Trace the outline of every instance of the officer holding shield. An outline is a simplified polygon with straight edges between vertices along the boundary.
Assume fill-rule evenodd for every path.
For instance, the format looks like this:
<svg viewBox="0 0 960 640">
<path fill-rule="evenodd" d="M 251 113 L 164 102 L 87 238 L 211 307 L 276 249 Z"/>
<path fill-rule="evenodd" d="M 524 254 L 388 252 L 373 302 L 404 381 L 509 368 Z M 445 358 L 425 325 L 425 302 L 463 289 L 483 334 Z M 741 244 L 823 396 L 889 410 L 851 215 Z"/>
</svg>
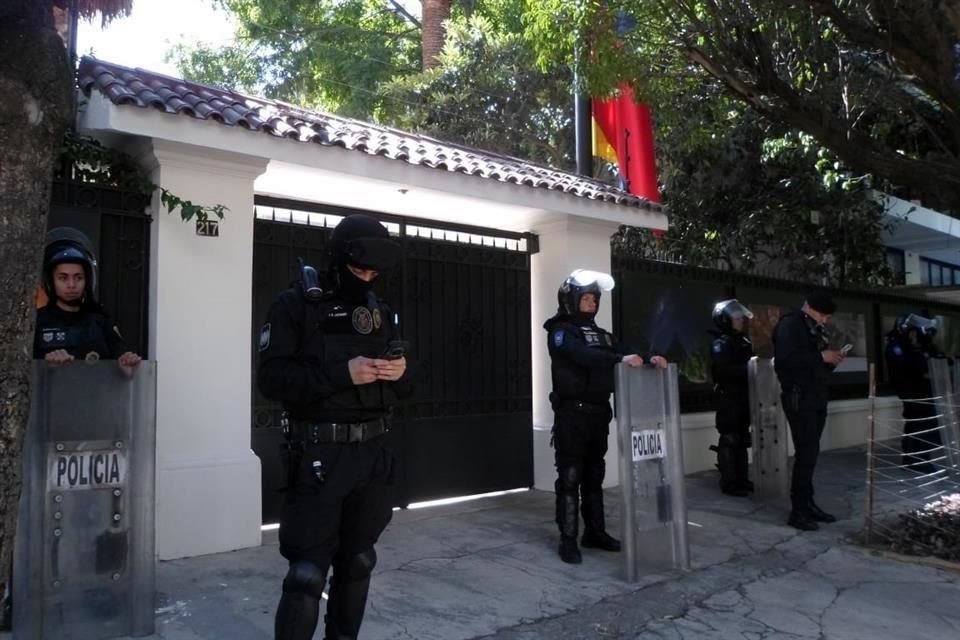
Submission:
<svg viewBox="0 0 960 640">
<path fill-rule="evenodd" d="M 128 375 L 133 375 L 142 358 L 127 347 L 118 328 L 95 298 L 97 270 L 96 260 L 86 236 L 74 229 L 63 227 L 49 231 L 44 252 L 42 280 L 48 303 L 37 311 L 34 342 L 34 358 L 41 359 L 53 364 L 62 364 L 76 360 L 96 361 L 102 359 L 117 360 L 119 367 Z"/>
<path fill-rule="evenodd" d="M 558 477 L 555 483 L 556 497 L 556 519 L 561 535 L 559 554 L 564 562 L 575 564 L 583 561 L 577 542 L 579 507 L 584 519 L 584 533 L 580 543 L 585 547 L 611 551 L 620 551 L 620 542 L 606 532 L 602 490 L 610 422 L 612 415 L 609 399 L 614 387 L 614 366 L 621 361 L 636 368 L 648 363 L 661 368 L 668 366 L 665 358 L 635 353 L 618 344 L 610 333 L 596 325 L 595 318 L 602 293 L 613 289 L 614 281 L 608 274 L 578 269 L 565 279 L 558 291 L 558 312 L 543 325 L 547 332 L 553 387 L 550 397 L 555 416 L 552 441 Z"/>
<path fill-rule="evenodd" d="M 412 393 L 405 354 L 405 344 L 398 340 L 398 324 L 392 311 L 371 290 L 374 278 L 399 260 L 399 245 L 390 239 L 387 228 L 367 215 L 352 215 L 343 219 L 331 233 L 332 257 L 326 284 L 322 288 L 312 267 L 301 268 L 302 279 L 275 300 L 260 333 L 258 383 L 264 396 L 281 402 L 289 416 L 288 487 L 279 530 L 280 553 L 290 562 L 276 616 L 276 640 L 310 640 L 314 635 L 328 570 L 332 568 L 325 622 L 326 640 L 357 639 L 364 612 L 371 576 L 377 558 L 374 545 L 392 517 L 393 456 L 386 444 L 393 404 Z"/>
<path fill-rule="evenodd" d="M 902 464 L 913 471 L 927 473 L 935 470 L 929 460 L 942 445 L 933 398 L 928 362 L 930 358 L 945 358 L 944 354 L 932 342 L 937 332 L 937 321 L 917 314 L 910 314 L 897 317 L 887 340 L 885 356 L 891 383 L 902 402 L 902 415 L 904 419 L 904 434 L 902 440 Z"/>
<path fill-rule="evenodd" d="M 741 497 L 746 496 L 753 490 L 753 483 L 749 480 L 748 465 L 748 449 L 751 445 L 748 376 L 748 364 L 753 355 L 752 343 L 747 335 L 748 322 L 753 316 L 752 312 L 735 298 L 716 303 L 711 317 L 719 330 L 711 348 L 711 369 L 717 405 L 716 427 L 720 435 L 716 448 L 721 490 L 724 494 Z"/>
</svg>

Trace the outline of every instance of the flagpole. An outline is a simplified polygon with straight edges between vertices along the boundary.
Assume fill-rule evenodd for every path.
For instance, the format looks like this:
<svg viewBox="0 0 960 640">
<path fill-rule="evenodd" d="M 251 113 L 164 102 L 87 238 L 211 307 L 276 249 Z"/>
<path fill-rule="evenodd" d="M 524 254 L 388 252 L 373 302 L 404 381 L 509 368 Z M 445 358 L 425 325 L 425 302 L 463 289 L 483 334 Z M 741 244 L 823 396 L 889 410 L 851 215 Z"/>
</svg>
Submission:
<svg viewBox="0 0 960 640">
<path fill-rule="evenodd" d="M 591 101 L 589 95 L 586 91 L 581 72 L 581 65 L 585 65 L 584 46 L 581 37 L 578 33 L 573 70 L 574 102 L 574 125 L 576 170 L 579 175 L 593 178 L 593 165 Z M 582 10 L 582 3 L 578 1 L 578 9 Z"/>
<path fill-rule="evenodd" d="M 590 97 L 582 92 L 578 91 L 574 99 L 575 140 L 576 160 L 576 169 L 578 174 L 588 177 L 593 177 L 592 141 Z"/>
</svg>

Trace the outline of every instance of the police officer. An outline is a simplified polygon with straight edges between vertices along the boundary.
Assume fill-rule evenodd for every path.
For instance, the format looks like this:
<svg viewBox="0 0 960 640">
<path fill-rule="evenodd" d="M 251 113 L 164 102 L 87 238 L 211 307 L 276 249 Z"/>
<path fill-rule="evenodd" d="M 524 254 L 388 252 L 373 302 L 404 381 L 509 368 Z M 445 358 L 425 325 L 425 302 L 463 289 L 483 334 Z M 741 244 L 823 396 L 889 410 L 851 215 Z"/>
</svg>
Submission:
<svg viewBox="0 0 960 640">
<path fill-rule="evenodd" d="M 720 472 L 720 488 L 724 494 L 741 497 L 746 496 L 753 490 L 753 483 L 749 480 L 748 467 L 748 449 L 751 445 L 749 395 L 747 366 L 753 354 L 752 344 L 747 335 L 747 324 L 754 314 L 736 299 L 729 299 L 716 303 L 711 317 L 720 332 L 711 332 L 716 336 L 711 348 L 711 369 L 717 405 L 716 427 L 720 435 L 715 449 L 717 453 L 717 465 Z"/>
<path fill-rule="evenodd" d="M 364 611 L 372 572 L 377 559 L 374 545 L 392 517 L 391 485 L 393 460 L 384 437 L 390 426 L 392 408 L 396 401 L 412 392 L 403 345 L 397 341 L 398 327 L 392 311 L 370 290 L 378 273 L 396 264 L 400 250 L 381 223 L 366 215 L 349 215 L 331 232 L 331 259 L 325 288 L 321 288 L 313 268 L 303 267 L 301 281 L 282 293 L 271 307 L 260 334 L 258 384 L 264 396 L 281 402 L 289 416 L 288 487 L 279 530 L 280 553 L 290 562 L 275 620 L 276 640 L 307 640 L 313 637 L 328 570 L 333 566 L 325 622 L 326 640 L 357 639 Z"/>
<path fill-rule="evenodd" d="M 34 344 L 34 358 L 57 364 L 78 360 L 96 361 L 102 359 L 114 359 L 127 375 L 133 375 L 142 359 L 127 347 L 117 327 L 100 304 L 95 300 L 96 261 L 87 239 L 82 233 L 70 228 L 56 228 L 48 233 L 44 254 L 42 281 L 48 303 L 37 311 Z"/>
<path fill-rule="evenodd" d="M 942 443 L 938 427 L 928 364 L 929 358 L 945 358 L 944 354 L 932 343 L 937 331 L 937 321 L 916 314 L 898 316 L 887 340 L 885 355 L 891 382 L 895 391 L 902 401 L 902 415 L 904 419 L 904 434 L 902 440 L 902 464 L 913 470 L 926 473 L 934 470 L 929 460 Z"/>
<path fill-rule="evenodd" d="M 774 364 L 782 389 L 782 405 L 790 427 L 795 450 L 795 456 L 791 485 L 791 512 L 787 523 L 798 529 L 808 531 L 819 529 L 817 522 L 827 523 L 834 522 L 836 518 L 818 507 L 814 502 L 813 476 L 819 452 L 820 441 L 826 420 L 828 400 L 827 380 L 829 375 L 845 356 L 839 351 L 828 349 L 824 328 L 836 308 L 833 298 L 826 292 L 815 292 L 809 295 L 801 309 L 789 312 L 781 318 L 774 330 L 773 339 L 775 357 Z"/>
<path fill-rule="evenodd" d="M 636 368 L 647 362 L 659 367 L 667 367 L 665 358 L 633 353 L 616 343 L 610 333 L 596 325 L 594 320 L 602 292 L 612 290 L 614 282 L 608 274 L 576 269 L 562 284 L 558 291 L 558 312 L 543 325 L 547 332 L 553 387 L 550 397 L 555 416 L 552 434 L 558 477 L 555 484 L 556 498 L 556 519 L 561 535 L 559 554 L 564 562 L 576 564 L 583 561 L 577 544 L 578 522 L 578 507 L 581 497 L 584 532 L 581 542 L 584 547 L 613 551 L 620 551 L 620 543 L 605 531 L 602 485 L 605 473 L 604 459 L 612 414 L 609 398 L 614 386 L 614 366 L 621 361 Z"/>
</svg>

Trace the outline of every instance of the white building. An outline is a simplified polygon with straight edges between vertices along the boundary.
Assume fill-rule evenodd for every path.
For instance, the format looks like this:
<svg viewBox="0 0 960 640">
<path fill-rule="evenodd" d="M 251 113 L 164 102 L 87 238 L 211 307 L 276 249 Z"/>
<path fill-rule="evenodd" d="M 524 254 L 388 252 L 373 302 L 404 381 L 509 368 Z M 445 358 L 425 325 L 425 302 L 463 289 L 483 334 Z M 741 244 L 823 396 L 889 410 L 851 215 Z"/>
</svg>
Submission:
<svg viewBox="0 0 960 640">
<path fill-rule="evenodd" d="M 230 209 L 216 237 L 199 236 L 194 226 L 166 213 L 154 197 L 149 270 L 149 355 L 158 361 L 157 457 L 157 552 L 162 560 L 254 546 L 261 543 L 261 462 L 251 449 L 252 391 L 255 197 L 377 212 L 432 226 L 454 223 L 478 229 L 476 236 L 521 233 L 538 247 L 529 257 L 530 370 L 532 407 L 533 486 L 552 491 L 554 472 L 548 432 L 553 418 L 548 399 L 551 375 L 541 322 L 555 311 L 557 286 L 575 267 L 611 271 L 609 238 L 622 225 L 666 229 L 667 213 L 657 205 L 581 177 L 399 131 L 331 116 L 87 58 L 80 65 L 79 84 L 85 97 L 79 115 L 79 130 L 133 154 L 149 171 L 155 184 L 197 204 L 222 204 Z M 916 258 L 948 261 L 947 255 L 917 249 L 931 234 L 950 239 L 959 237 L 951 225 L 932 213 L 910 218 L 910 235 L 900 231 L 890 245 L 902 249 L 911 274 Z M 847 446 L 865 441 L 865 399 L 832 403 L 826 447 Z M 683 416 L 685 460 L 689 472 L 713 467 L 708 445 L 716 440 L 712 412 Z M 617 482 L 616 443 L 611 437 L 607 483 Z M 597 323 L 611 327 L 610 301 L 603 300 Z M 880 408 L 891 415 L 899 409 L 895 401 L 883 401 Z"/>
</svg>

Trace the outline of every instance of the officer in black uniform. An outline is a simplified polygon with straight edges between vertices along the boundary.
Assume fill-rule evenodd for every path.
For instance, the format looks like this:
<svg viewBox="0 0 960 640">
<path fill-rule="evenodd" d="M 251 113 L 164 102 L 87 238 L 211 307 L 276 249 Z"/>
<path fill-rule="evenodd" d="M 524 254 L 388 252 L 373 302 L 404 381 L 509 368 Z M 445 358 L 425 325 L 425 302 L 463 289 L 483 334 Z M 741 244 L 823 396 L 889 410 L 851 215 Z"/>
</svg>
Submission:
<svg viewBox="0 0 960 640">
<path fill-rule="evenodd" d="M 789 423 L 795 450 L 795 456 L 791 486 L 792 509 L 787 524 L 801 530 L 817 530 L 819 522 L 827 523 L 834 522 L 836 518 L 818 507 L 814 502 L 813 476 L 819 452 L 820 441 L 827 417 L 828 394 L 827 377 L 844 358 L 842 352 L 828 349 L 824 328 L 836 308 L 833 298 L 826 292 L 814 292 L 808 296 L 802 308 L 785 314 L 774 329 L 773 338 L 775 357 L 774 364 L 781 386 L 783 408 Z"/>
<path fill-rule="evenodd" d="M 610 421 L 612 417 L 609 399 L 614 387 L 614 366 L 621 361 L 636 367 L 648 361 L 658 367 L 667 367 L 666 360 L 661 357 L 636 354 L 615 342 L 613 336 L 594 322 L 602 292 L 613 289 L 613 279 L 607 274 L 576 269 L 558 289 L 558 312 L 543 325 L 548 334 L 548 349 L 550 354 L 553 388 L 550 398 L 555 415 L 553 441 L 558 478 L 556 482 L 556 520 L 562 535 L 558 553 L 564 562 L 576 564 L 583 561 L 577 544 L 578 522 L 578 506 L 581 497 L 584 522 L 583 547 L 619 552 L 621 543 L 606 532 L 602 489 Z"/>
<path fill-rule="evenodd" d="M 902 440 L 902 464 L 915 471 L 926 473 L 935 470 L 929 461 L 942 445 L 933 398 L 928 362 L 930 358 L 945 358 L 944 354 L 932 343 L 937 331 L 937 321 L 917 314 L 898 316 L 888 337 L 885 349 L 885 356 L 891 382 L 902 403 L 902 415 L 904 419 L 904 434 Z"/>
<path fill-rule="evenodd" d="M 748 376 L 748 364 L 753 355 L 752 343 L 747 335 L 748 322 L 753 316 L 752 312 L 735 298 L 719 302 L 714 306 L 712 317 L 720 332 L 712 332 L 715 337 L 711 349 L 711 368 L 717 406 L 716 427 L 720 435 L 715 449 L 717 453 L 717 465 L 720 472 L 720 488 L 724 494 L 741 497 L 746 496 L 753 490 L 753 483 L 749 480 L 748 465 L 748 449 L 751 445 Z"/>
<path fill-rule="evenodd" d="M 393 312 L 371 292 L 372 282 L 378 272 L 396 265 L 400 250 L 381 223 L 366 215 L 349 215 L 338 224 L 331 235 L 331 261 L 325 290 L 320 288 L 314 269 L 302 267 L 302 279 L 275 300 L 260 333 L 258 383 L 264 396 L 281 402 L 289 416 L 288 487 L 279 530 L 280 553 L 290 562 L 274 624 L 276 640 L 309 640 L 318 624 L 319 607 L 329 567 L 333 569 L 325 618 L 326 640 L 357 639 L 364 611 L 372 572 L 377 559 L 374 546 L 392 516 L 391 492 L 393 457 L 385 442 L 394 403 L 412 392 L 407 365 Z"/>
<path fill-rule="evenodd" d="M 68 228 L 57 228 L 48 233 L 43 262 L 43 287 L 49 302 L 37 311 L 34 344 L 34 358 L 57 364 L 78 360 L 96 361 L 102 359 L 117 360 L 121 369 L 129 375 L 133 374 L 142 359 L 127 347 L 117 327 L 95 298 L 96 260 L 85 236 L 76 230 Z"/>
</svg>

